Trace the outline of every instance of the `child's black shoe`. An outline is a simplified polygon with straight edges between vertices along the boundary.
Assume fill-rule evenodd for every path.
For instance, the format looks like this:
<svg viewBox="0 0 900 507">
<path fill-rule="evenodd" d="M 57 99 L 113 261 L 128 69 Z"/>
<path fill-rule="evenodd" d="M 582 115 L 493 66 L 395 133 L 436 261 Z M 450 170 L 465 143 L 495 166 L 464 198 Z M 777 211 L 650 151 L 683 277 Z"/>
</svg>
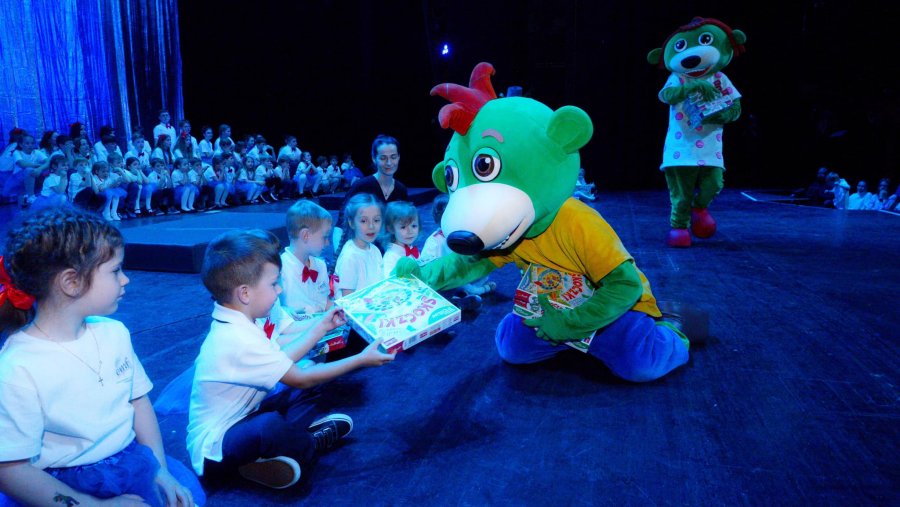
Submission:
<svg viewBox="0 0 900 507">
<path fill-rule="evenodd" d="M 297 483 L 301 476 L 301 470 L 297 461 L 292 458 L 284 456 L 279 456 L 272 458 L 261 458 L 254 462 L 242 466 L 238 468 L 238 472 L 243 478 L 274 489 L 282 489 L 287 488 Z"/>
<path fill-rule="evenodd" d="M 308 426 L 308 431 L 312 436 L 315 442 L 316 451 L 322 451 L 333 447 L 339 440 L 347 435 L 352 431 L 353 425 L 352 419 L 348 415 L 336 413 L 330 414 L 315 421 Z"/>
</svg>

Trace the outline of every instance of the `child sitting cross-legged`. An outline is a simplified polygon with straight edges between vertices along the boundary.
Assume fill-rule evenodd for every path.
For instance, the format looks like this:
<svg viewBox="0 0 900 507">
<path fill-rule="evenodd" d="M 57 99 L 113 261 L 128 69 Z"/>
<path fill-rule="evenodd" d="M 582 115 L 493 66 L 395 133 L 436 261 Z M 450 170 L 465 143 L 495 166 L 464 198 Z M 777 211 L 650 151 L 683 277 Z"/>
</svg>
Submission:
<svg viewBox="0 0 900 507">
<path fill-rule="evenodd" d="M 399 259 L 403 257 L 411 257 L 418 261 L 420 257 L 420 252 L 414 244 L 418 237 L 420 228 L 418 212 L 415 206 L 411 203 L 403 201 L 395 201 L 386 204 L 384 220 L 384 233 L 381 241 L 383 250 L 383 270 L 385 278 L 390 276 Z"/>
<path fill-rule="evenodd" d="M 335 362 L 317 363 L 302 369 L 295 364 L 329 331 L 347 322 L 342 310 L 334 306 L 311 328 L 301 334 L 291 334 L 290 325 L 281 335 L 269 337 L 275 326 L 259 326 L 254 320 L 268 317 L 281 291 L 279 282 L 281 265 L 278 240 L 269 231 L 228 231 L 212 241 L 207 249 L 201 272 L 203 282 L 215 300 L 211 327 L 196 360 L 190 405 L 187 445 L 195 472 L 208 477 L 225 477 L 235 472 L 247 479 L 275 489 L 288 488 L 301 478 L 301 469 L 309 466 L 318 452 L 328 449 L 353 429 L 352 418 L 343 414 L 331 414 L 314 420 L 311 401 L 319 394 L 311 388 L 362 367 L 379 366 L 393 360 L 394 356 L 378 352 L 379 339 L 358 354 Z"/>
</svg>

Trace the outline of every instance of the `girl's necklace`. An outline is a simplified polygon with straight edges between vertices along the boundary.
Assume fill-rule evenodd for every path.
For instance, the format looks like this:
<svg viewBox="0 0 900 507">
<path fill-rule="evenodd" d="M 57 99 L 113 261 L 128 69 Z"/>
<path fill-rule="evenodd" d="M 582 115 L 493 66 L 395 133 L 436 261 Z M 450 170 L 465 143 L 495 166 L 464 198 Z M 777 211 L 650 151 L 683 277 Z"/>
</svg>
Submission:
<svg viewBox="0 0 900 507">
<path fill-rule="evenodd" d="M 96 369 L 90 365 L 90 364 L 60 342 L 55 340 L 52 338 L 38 326 L 36 322 L 32 322 L 33 326 L 52 342 L 56 343 L 58 345 L 64 350 L 77 359 L 94 373 L 97 375 L 100 386 L 104 388 L 104 380 L 101 375 L 102 361 L 100 354 L 98 341 L 94 333 L 91 328 L 85 326 L 90 333 L 96 346 L 98 362 L 98 365 Z"/>
</svg>

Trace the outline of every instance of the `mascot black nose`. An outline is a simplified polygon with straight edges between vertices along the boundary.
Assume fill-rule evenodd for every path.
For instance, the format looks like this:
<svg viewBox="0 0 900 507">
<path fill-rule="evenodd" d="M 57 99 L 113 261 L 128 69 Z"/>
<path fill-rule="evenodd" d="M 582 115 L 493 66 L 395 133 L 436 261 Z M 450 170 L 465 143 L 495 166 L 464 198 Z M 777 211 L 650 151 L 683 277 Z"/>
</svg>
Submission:
<svg viewBox="0 0 900 507">
<path fill-rule="evenodd" d="M 481 251 L 484 247 L 483 241 L 474 233 L 467 231 L 457 231 L 450 234 L 447 238 L 447 243 L 451 250 L 458 253 L 466 255 L 473 255 Z"/>
<path fill-rule="evenodd" d="M 702 59 L 698 56 L 692 56 L 685 58 L 681 61 L 681 65 L 685 68 L 690 69 L 697 67 L 700 63 Z"/>
</svg>

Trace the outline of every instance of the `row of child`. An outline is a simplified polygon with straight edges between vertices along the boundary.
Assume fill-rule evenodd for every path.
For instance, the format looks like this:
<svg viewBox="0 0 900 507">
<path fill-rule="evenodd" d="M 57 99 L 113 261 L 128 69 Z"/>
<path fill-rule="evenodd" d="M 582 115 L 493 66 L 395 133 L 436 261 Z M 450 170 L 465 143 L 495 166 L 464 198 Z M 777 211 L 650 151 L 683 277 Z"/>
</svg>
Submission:
<svg viewBox="0 0 900 507">
<path fill-rule="evenodd" d="M 203 505 L 204 494 L 197 480 L 178 462 L 165 456 L 154 411 L 146 396 L 152 386 L 133 350 L 128 330 L 119 322 L 100 317 L 115 312 L 128 281 L 122 270 L 124 251 L 121 233 L 93 214 L 65 206 L 38 211 L 10 234 L 0 266 L 0 325 L 11 334 L 0 351 L 0 430 L 7 436 L 0 445 L 0 491 L 18 502 L 74 505 L 93 499 L 112 499 L 124 504 L 137 497 L 152 505 Z M 220 478 L 233 473 L 274 488 L 286 488 L 300 480 L 302 468 L 352 430 L 352 418 L 338 413 L 315 418 L 309 401 L 319 393 L 314 387 L 356 369 L 391 362 L 393 355 L 381 353 L 375 341 L 358 354 L 338 361 L 300 366 L 296 364 L 326 333 L 346 323 L 346 316 L 331 302 L 334 295 L 321 255 L 331 235 L 332 215 L 311 201 L 298 201 L 286 214 L 290 245 L 280 253 L 277 238 L 263 231 L 232 231 L 209 244 L 202 268 L 202 281 L 215 300 L 210 330 L 198 354 L 192 385 L 187 445 L 196 474 Z M 344 295 L 384 277 L 384 260 L 374 243 L 382 227 L 382 205 L 369 194 L 357 194 L 345 206 L 347 240 L 340 252 L 336 270 L 341 278 L 337 286 Z M 390 263 L 398 247 L 415 258 L 415 249 L 408 251 L 418 228 L 418 215 L 398 213 L 409 218 L 387 221 L 394 239 L 386 256 Z M 285 318 L 272 327 L 268 322 L 278 304 L 294 313 L 323 313 L 312 325 Z M 98 424 L 97 414 L 109 415 Z"/>
</svg>

